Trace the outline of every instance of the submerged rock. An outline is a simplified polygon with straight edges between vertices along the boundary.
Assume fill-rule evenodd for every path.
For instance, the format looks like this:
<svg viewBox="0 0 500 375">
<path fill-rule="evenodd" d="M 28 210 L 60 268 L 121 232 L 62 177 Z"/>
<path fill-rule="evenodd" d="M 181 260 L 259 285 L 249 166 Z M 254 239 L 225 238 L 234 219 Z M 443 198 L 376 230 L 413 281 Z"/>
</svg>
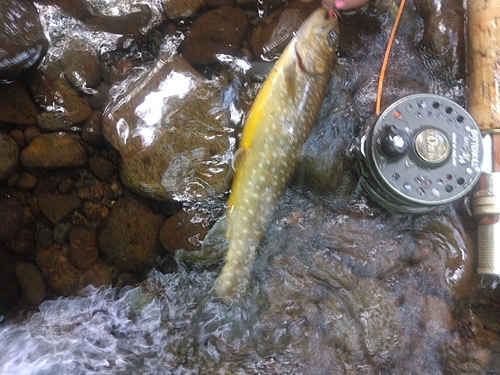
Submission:
<svg viewBox="0 0 500 375">
<path fill-rule="evenodd" d="M 26 87 L 18 81 L 14 81 L 8 84 L 0 84 L 0 124 L 11 124 L 19 126 L 22 128 L 26 126 L 34 126 L 37 115 L 37 109 Z"/>
<path fill-rule="evenodd" d="M 48 48 L 48 43 L 45 37 L 35 6 L 30 2 L 26 0 L 4 0 L 0 9 L 0 39 L 2 44 L 0 50 L 0 79 L 12 79 L 21 72 L 35 65 L 41 60 Z"/>
<path fill-rule="evenodd" d="M 158 235 L 163 219 L 162 215 L 157 215 L 152 212 L 149 207 L 131 196 L 119 200 L 112 208 L 109 215 L 104 221 L 102 226 L 99 231 L 98 238 L 99 247 L 109 262 L 110 262 L 122 270 L 140 271 L 152 266 L 157 261 L 161 251 Z"/>
<path fill-rule="evenodd" d="M 78 141 L 73 138 L 65 132 L 60 132 L 56 133 L 49 133 L 37 136 L 21 153 L 21 163 L 26 168 L 43 168 L 54 169 L 62 167 L 73 167 L 85 165 L 87 161 L 87 154 L 84 148 L 80 145 Z"/>
<path fill-rule="evenodd" d="M 19 148 L 15 140 L 6 134 L 0 132 L 0 181 L 6 180 L 14 170 L 18 164 L 19 160 Z"/>
<path fill-rule="evenodd" d="M 209 65 L 217 62 L 216 54 L 241 54 L 240 49 L 242 40 L 248 29 L 249 25 L 244 11 L 235 7 L 224 6 L 207 12 L 195 20 L 187 33 L 184 41 L 181 46 L 181 50 L 185 58 L 191 63 L 195 65 Z"/>
<path fill-rule="evenodd" d="M 170 199 L 192 201 L 201 200 L 218 195 L 227 190 L 226 176 L 232 155 L 235 139 L 234 130 L 223 107 L 223 87 L 220 81 L 209 81 L 203 78 L 177 55 L 170 59 L 161 58 L 149 69 L 138 76 L 129 78 L 116 88 L 117 93 L 108 105 L 103 115 L 102 129 L 106 139 L 121 155 L 120 175 L 124 183 L 134 191 L 144 196 L 160 200 Z"/>
</svg>

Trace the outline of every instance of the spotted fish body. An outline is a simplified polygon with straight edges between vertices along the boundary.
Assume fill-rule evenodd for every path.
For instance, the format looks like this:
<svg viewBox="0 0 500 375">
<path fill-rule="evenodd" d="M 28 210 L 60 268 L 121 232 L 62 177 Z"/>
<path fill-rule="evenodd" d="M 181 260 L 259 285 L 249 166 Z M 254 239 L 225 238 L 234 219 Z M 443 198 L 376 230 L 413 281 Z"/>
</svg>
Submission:
<svg viewBox="0 0 500 375">
<path fill-rule="evenodd" d="M 256 255 L 257 249 L 263 237 L 277 202 L 284 191 L 296 166 L 299 152 L 307 138 L 322 100 L 334 63 L 338 32 L 338 21 L 334 18 L 329 18 L 325 10 L 321 8 L 311 14 L 288 45 L 261 88 L 249 112 L 233 165 L 235 172 L 228 204 L 228 226 L 226 236 L 229 246 L 224 265 L 214 287 L 215 294 L 222 297 L 230 297 L 245 290 Z"/>
</svg>

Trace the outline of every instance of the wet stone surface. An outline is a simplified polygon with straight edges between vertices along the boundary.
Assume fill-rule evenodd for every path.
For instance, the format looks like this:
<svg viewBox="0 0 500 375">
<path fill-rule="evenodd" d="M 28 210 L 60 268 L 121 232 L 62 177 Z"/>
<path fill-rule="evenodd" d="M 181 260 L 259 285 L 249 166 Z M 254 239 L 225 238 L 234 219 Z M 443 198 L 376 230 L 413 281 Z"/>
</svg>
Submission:
<svg viewBox="0 0 500 375">
<path fill-rule="evenodd" d="M 334 74 L 288 190 L 278 203 L 258 253 L 247 293 L 228 304 L 210 295 L 221 265 L 210 255 L 199 263 L 196 254 L 207 231 L 224 213 L 229 188 L 231 159 L 247 112 L 270 66 L 259 64 L 277 58 L 301 22 L 320 2 L 282 1 L 174 0 L 165 1 L 127 0 L 117 2 L 38 0 L 35 7 L 23 0 L 8 0 L 0 11 L 7 54 L 27 57 L 12 66 L 0 52 L 0 95 L 0 369 L 0 373 L 21 373 L 29 363 L 35 373 L 108 374 L 331 374 L 499 374 L 500 362 L 500 295 L 497 279 L 480 278 L 475 270 L 476 230 L 466 198 L 426 216 L 395 215 L 374 204 L 359 188 L 351 148 L 374 113 L 379 69 L 398 4 L 390 1 L 368 2 L 363 8 L 339 14 L 340 42 Z M 466 91 L 463 3 L 455 0 L 425 1 L 407 1 L 387 68 L 382 99 L 382 107 L 408 94 L 426 92 L 443 95 L 465 105 Z M 16 33 L 6 35 L 13 9 L 23 8 Z M 31 314 L 15 316 L 23 309 Z M 247 61 L 254 65 L 247 73 Z"/>
</svg>

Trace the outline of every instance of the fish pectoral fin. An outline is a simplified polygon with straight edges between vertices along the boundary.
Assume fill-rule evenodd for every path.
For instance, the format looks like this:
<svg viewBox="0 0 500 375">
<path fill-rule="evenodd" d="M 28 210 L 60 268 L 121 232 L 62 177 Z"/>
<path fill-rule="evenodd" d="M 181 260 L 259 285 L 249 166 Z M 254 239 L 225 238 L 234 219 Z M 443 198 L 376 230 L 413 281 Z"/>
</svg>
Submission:
<svg viewBox="0 0 500 375">
<path fill-rule="evenodd" d="M 244 164 L 246 157 L 247 152 L 247 148 L 243 147 L 240 147 L 235 153 L 232 160 L 231 166 L 234 172 L 237 172 L 239 168 L 241 168 Z"/>
<path fill-rule="evenodd" d="M 182 250 L 177 252 L 177 254 L 181 260 L 192 263 L 203 264 L 209 264 L 224 259 L 228 249 L 228 243 L 226 239 L 227 225 L 228 227 L 228 220 L 227 216 L 224 216 L 220 219 L 219 219 L 206 235 L 202 242 L 200 250 L 192 251 L 188 251 Z"/>
</svg>

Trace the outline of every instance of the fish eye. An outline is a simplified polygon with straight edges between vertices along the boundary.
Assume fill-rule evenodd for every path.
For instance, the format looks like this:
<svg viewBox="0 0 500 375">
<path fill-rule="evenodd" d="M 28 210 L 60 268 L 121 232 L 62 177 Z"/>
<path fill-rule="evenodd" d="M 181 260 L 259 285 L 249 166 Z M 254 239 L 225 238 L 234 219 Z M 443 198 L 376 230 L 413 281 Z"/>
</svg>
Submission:
<svg viewBox="0 0 500 375">
<path fill-rule="evenodd" d="M 330 30 L 327 35 L 326 41 L 329 46 L 335 46 L 337 42 L 337 34 L 332 30 Z"/>
</svg>

